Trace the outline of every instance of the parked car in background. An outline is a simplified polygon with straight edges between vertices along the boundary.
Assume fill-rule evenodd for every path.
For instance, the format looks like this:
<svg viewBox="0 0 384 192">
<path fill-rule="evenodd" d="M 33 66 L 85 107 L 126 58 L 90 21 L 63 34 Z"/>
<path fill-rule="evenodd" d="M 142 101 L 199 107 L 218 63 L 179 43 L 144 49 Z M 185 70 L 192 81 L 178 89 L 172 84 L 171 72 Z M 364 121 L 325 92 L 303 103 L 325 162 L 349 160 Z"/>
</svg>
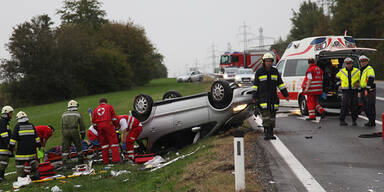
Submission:
<svg viewBox="0 0 384 192">
<path fill-rule="evenodd" d="M 243 86 L 252 85 L 254 80 L 254 75 L 255 75 L 252 69 L 250 68 L 240 68 L 235 76 L 235 81 L 239 86 Z"/>
<path fill-rule="evenodd" d="M 177 82 L 193 82 L 202 81 L 203 79 L 203 74 L 199 71 L 193 71 L 191 72 L 177 77 Z"/>
<path fill-rule="evenodd" d="M 254 106 L 252 100 L 252 93 L 254 90 L 250 87 L 244 87 L 232 86 L 227 82 L 222 80 L 214 81 L 209 92 L 186 96 L 181 96 L 181 94 L 173 90 L 164 94 L 163 100 L 154 102 L 150 96 L 142 94 L 135 97 L 133 104 L 134 109 L 131 113 L 142 122 L 143 130 L 138 139 L 139 143 L 144 143 L 147 145 L 140 147 L 149 152 L 155 152 L 162 153 L 162 150 L 181 147 L 195 142 L 201 137 L 210 135 L 220 130 L 241 125 L 243 121 L 253 115 Z"/>
<path fill-rule="evenodd" d="M 237 73 L 239 69 L 240 68 L 234 67 L 226 67 L 228 68 L 224 68 L 223 77 L 223 79 L 229 82 L 234 82 L 235 80 L 235 76 Z"/>
</svg>

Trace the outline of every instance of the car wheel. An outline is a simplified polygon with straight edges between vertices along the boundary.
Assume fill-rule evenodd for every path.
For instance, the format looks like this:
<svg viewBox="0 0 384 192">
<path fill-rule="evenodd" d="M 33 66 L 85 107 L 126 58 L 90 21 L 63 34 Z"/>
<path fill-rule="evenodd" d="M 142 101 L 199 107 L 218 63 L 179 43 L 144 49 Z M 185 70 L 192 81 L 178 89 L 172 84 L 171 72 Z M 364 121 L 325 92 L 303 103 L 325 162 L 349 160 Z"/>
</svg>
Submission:
<svg viewBox="0 0 384 192">
<path fill-rule="evenodd" d="M 146 120 L 149 116 L 151 112 L 153 104 L 153 102 L 152 98 L 148 95 L 140 94 L 135 97 L 133 107 L 134 107 L 134 111 L 137 117 L 140 121 L 142 121 Z"/>
<path fill-rule="evenodd" d="M 231 101 L 233 96 L 233 92 L 228 82 L 226 81 L 225 81 L 220 80 L 216 81 L 212 84 L 211 89 L 209 93 L 209 100 L 212 106 L 219 109 L 222 109 L 226 107 L 230 104 Z"/>
<path fill-rule="evenodd" d="M 308 111 L 306 98 L 303 96 L 301 96 L 299 100 L 299 105 L 300 111 L 302 115 L 303 116 L 307 116 L 309 114 Z"/>
<path fill-rule="evenodd" d="M 164 100 L 169 99 L 180 97 L 182 97 L 182 96 L 179 92 L 174 90 L 171 90 L 169 91 L 164 94 L 162 99 Z"/>
</svg>

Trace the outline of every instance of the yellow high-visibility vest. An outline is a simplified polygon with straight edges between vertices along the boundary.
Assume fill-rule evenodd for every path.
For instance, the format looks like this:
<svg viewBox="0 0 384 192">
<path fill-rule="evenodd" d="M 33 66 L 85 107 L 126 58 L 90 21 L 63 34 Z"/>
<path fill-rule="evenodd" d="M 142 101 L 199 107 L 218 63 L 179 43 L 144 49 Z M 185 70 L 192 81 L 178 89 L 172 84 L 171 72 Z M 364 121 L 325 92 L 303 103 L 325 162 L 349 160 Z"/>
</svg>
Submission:
<svg viewBox="0 0 384 192">
<path fill-rule="evenodd" d="M 371 66 L 367 66 L 363 71 L 361 75 L 360 85 L 362 88 L 366 88 L 367 86 L 368 79 L 371 77 L 375 78 L 375 74 L 374 70 Z"/>
<path fill-rule="evenodd" d="M 344 68 L 340 70 L 336 75 L 341 81 L 341 88 L 344 89 L 349 89 L 349 87 L 348 72 L 346 68 Z M 358 89 L 358 86 L 357 88 L 354 86 L 355 84 L 360 82 L 360 70 L 354 67 L 353 68 L 351 72 L 351 89 Z"/>
</svg>

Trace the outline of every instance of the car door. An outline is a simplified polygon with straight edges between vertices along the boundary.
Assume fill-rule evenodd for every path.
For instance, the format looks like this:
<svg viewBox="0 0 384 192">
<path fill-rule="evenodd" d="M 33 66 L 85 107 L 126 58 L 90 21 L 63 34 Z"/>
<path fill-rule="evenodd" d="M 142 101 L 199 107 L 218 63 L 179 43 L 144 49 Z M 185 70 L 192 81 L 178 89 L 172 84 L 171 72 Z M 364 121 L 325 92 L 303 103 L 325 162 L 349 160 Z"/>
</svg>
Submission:
<svg viewBox="0 0 384 192">
<path fill-rule="evenodd" d="M 285 85 L 286 86 L 290 96 L 290 100 L 289 102 L 285 100 L 285 99 L 280 92 L 279 94 L 280 100 L 280 104 L 283 106 L 290 106 L 297 107 L 298 105 L 298 98 L 300 94 L 302 91 L 301 85 L 304 79 L 305 75 L 306 72 L 309 66 L 308 64 L 308 60 L 306 59 L 289 59 L 285 61 L 285 65 L 281 70 L 283 71 L 282 76 L 283 81 Z M 279 71 L 279 67 L 278 65 L 278 69 Z"/>
</svg>

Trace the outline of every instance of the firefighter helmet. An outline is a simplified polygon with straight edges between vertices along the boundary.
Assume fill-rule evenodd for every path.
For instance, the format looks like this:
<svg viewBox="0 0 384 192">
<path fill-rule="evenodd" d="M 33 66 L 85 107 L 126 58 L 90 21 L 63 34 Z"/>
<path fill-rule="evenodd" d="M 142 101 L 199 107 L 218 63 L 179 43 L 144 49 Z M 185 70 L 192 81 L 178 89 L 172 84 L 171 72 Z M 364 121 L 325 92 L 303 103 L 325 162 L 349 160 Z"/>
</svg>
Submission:
<svg viewBox="0 0 384 192">
<path fill-rule="evenodd" d="M 14 111 L 14 109 L 10 106 L 4 106 L 2 109 L 1 113 L 4 114 L 9 114 L 9 113 Z"/>
<path fill-rule="evenodd" d="M 27 114 L 25 112 L 21 111 L 19 111 L 16 116 L 18 118 L 16 119 L 26 118 L 27 116 Z"/>
<path fill-rule="evenodd" d="M 263 61 L 267 60 L 265 59 L 270 59 L 274 60 L 274 56 L 270 53 L 268 52 L 269 53 L 265 53 L 262 58 Z"/>
<path fill-rule="evenodd" d="M 353 63 L 353 60 L 349 57 L 348 57 L 344 59 L 344 63 L 348 64 Z"/>
<path fill-rule="evenodd" d="M 72 100 L 68 102 L 68 108 L 77 108 L 79 105 L 77 101 L 73 100 Z"/>
<path fill-rule="evenodd" d="M 369 61 L 369 58 L 364 55 L 361 55 L 359 58 L 360 61 Z"/>
</svg>

